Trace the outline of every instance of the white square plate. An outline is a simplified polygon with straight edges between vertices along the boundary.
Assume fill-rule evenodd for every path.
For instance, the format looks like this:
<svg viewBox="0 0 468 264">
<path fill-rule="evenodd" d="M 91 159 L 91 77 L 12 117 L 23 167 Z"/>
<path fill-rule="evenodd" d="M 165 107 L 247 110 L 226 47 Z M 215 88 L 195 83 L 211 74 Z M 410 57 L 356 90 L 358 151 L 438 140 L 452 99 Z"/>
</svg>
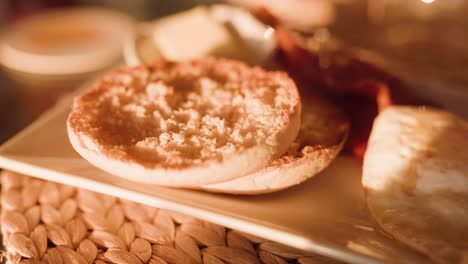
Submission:
<svg viewBox="0 0 468 264">
<path fill-rule="evenodd" d="M 276 193 L 251 197 L 214 194 L 204 192 L 167 188 L 132 182 L 113 176 L 94 167 L 76 153 L 69 142 L 66 130 L 66 121 L 70 108 L 71 98 L 63 100 L 34 123 L 0 148 L 0 167 L 48 180 L 71 185 L 127 199 L 157 207 L 176 211 L 248 233 L 262 237 L 311 252 L 315 252 L 351 263 L 369 263 L 396 262 L 407 263 L 428 262 L 424 258 L 382 234 L 368 216 L 363 197 L 363 193 L 360 182 L 361 172 L 361 163 L 351 157 L 341 156 L 324 172 L 301 185 Z"/>
</svg>

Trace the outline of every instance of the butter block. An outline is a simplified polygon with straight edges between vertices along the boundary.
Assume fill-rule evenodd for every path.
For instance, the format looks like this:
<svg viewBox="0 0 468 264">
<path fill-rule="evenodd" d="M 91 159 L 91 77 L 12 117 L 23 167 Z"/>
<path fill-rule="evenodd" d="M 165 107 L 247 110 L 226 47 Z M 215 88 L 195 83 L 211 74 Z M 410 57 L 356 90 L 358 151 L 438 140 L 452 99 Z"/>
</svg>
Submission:
<svg viewBox="0 0 468 264">
<path fill-rule="evenodd" d="M 153 33 L 153 40 L 164 58 L 168 60 L 176 61 L 199 58 L 211 55 L 221 57 L 227 57 L 239 59 L 244 59 L 246 52 L 244 45 L 238 36 L 228 27 L 221 22 L 213 18 L 207 7 L 198 7 L 190 10 L 163 18 L 158 22 Z"/>
</svg>

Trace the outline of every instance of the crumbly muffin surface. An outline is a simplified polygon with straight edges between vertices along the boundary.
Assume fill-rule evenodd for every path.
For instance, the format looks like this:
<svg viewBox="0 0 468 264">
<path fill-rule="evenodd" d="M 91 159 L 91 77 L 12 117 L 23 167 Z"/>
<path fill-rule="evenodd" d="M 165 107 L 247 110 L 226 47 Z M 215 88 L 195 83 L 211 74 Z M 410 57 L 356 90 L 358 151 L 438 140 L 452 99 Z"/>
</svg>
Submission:
<svg viewBox="0 0 468 264">
<path fill-rule="evenodd" d="M 186 167 L 203 163 L 208 160 L 221 160 L 226 156 L 260 144 L 277 144 L 270 136 L 282 130 L 290 122 L 289 117 L 300 108 L 299 98 L 295 85 L 286 74 L 279 72 L 268 72 L 258 68 L 252 68 L 235 61 L 210 58 L 196 61 L 177 63 L 161 63 L 156 65 L 125 69 L 109 74 L 97 83 L 95 87 L 75 100 L 69 123 L 78 133 L 83 133 L 94 140 L 108 154 L 121 160 L 137 160 L 149 166 L 175 167 Z"/>
</svg>

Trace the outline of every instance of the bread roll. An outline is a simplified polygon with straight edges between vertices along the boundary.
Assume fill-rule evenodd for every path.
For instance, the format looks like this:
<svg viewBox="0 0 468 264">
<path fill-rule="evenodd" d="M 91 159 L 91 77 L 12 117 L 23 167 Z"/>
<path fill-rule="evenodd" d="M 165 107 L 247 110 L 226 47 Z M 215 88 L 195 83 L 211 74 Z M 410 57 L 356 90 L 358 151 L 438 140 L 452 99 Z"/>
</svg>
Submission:
<svg viewBox="0 0 468 264">
<path fill-rule="evenodd" d="M 429 257 L 436 263 L 467 263 L 468 257 L 468 122 L 457 116 L 450 113 L 429 108 L 403 107 L 391 107 L 380 113 L 374 123 L 364 161 L 362 182 L 366 192 L 367 203 L 372 216 L 385 232 Z"/>
</svg>

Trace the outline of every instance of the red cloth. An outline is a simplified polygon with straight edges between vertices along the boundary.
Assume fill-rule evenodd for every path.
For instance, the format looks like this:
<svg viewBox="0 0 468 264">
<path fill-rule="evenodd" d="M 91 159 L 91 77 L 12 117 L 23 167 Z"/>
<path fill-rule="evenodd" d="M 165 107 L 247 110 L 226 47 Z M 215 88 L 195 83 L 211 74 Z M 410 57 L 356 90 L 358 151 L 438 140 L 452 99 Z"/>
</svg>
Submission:
<svg viewBox="0 0 468 264">
<path fill-rule="evenodd" d="M 276 27 L 277 41 L 280 51 L 280 59 L 292 76 L 297 79 L 308 87 L 320 87 L 338 103 L 348 114 L 351 121 L 351 132 L 347 143 L 345 149 L 352 152 L 359 157 L 363 156 L 373 120 L 378 113 L 386 107 L 394 103 L 394 99 L 390 92 L 390 88 L 401 88 L 401 81 L 375 66 L 352 57 L 344 52 L 337 51 L 326 55 L 332 62 L 326 67 L 320 66 L 320 56 L 302 47 L 290 32 L 280 27 Z M 333 63 L 334 58 L 338 58 L 345 63 Z"/>
<path fill-rule="evenodd" d="M 377 66 L 371 63 L 364 61 L 345 49 L 334 50 L 326 54 L 328 62 L 326 67 L 320 65 L 321 56 L 303 47 L 290 31 L 284 29 L 266 9 L 258 9 L 254 13 L 261 21 L 276 28 L 277 43 L 279 48 L 279 59 L 283 66 L 296 81 L 301 90 L 318 88 L 325 93 L 347 112 L 351 122 L 351 129 L 348 141 L 345 147 L 345 151 L 351 152 L 358 157 L 363 157 L 374 119 L 380 111 L 393 104 L 418 104 L 425 103 L 410 94 L 400 79 Z"/>
</svg>

